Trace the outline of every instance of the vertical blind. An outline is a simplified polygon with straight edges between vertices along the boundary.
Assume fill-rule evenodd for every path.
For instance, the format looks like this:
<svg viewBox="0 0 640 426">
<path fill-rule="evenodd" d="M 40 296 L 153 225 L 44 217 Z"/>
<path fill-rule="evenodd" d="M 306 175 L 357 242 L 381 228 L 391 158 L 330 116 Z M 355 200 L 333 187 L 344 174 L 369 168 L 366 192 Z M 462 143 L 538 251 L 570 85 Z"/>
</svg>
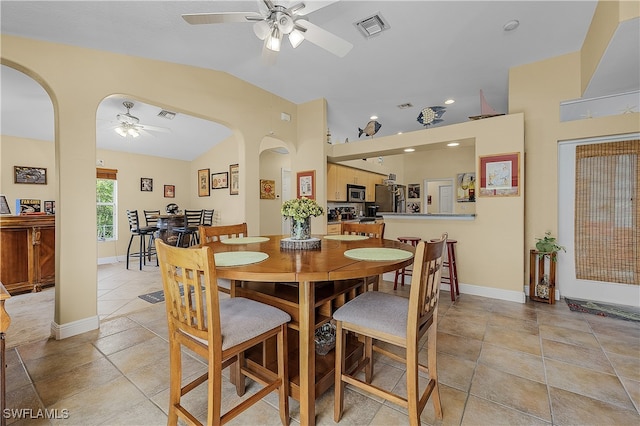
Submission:
<svg viewBox="0 0 640 426">
<path fill-rule="evenodd" d="M 640 152 L 640 140 L 629 140 L 625 141 L 576 146 L 575 245 L 575 255 L 576 275 L 578 279 L 592 280 L 615 283 L 640 285 L 640 232 L 638 228 L 639 211 L 638 200 L 640 193 L 640 174 L 638 160 Z"/>
</svg>

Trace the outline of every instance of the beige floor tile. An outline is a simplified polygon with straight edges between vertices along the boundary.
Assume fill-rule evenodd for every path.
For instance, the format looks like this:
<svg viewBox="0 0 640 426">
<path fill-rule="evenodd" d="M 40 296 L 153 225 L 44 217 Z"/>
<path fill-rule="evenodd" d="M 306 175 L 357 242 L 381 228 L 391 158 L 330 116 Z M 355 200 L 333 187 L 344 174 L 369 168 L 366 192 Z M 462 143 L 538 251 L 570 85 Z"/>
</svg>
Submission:
<svg viewBox="0 0 640 426">
<path fill-rule="evenodd" d="M 106 355 L 110 355 L 122 350 L 128 348 L 137 344 L 157 337 L 156 335 L 145 328 L 138 326 L 115 333 L 101 338 L 95 341 L 94 344 L 96 348 Z"/>
<path fill-rule="evenodd" d="M 570 329 L 580 331 L 587 333 L 591 333 L 591 328 L 588 322 L 585 320 L 583 316 L 569 316 L 548 312 L 539 312 L 537 316 L 538 318 L 538 324 L 543 325 L 551 325 Z"/>
<path fill-rule="evenodd" d="M 127 373 L 126 375 L 146 396 L 151 396 L 169 388 L 170 377 L 169 361 L 167 357 L 148 364 Z M 199 376 L 207 372 L 207 366 L 189 356 L 182 356 L 182 363 L 183 385 L 189 382 L 189 380 Z"/>
<path fill-rule="evenodd" d="M 540 325 L 540 334 L 543 339 L 545 339 L 592 348 L 598 348 L 599 346 L 598 342 L 592 333 L 588 332 L 583 332 L 567 328 L 549 325 Z"/>
<path fill-rule="evenodd" d="M 470 394 L 478 397 L 483 398 L 516 410 L 536 417 L 546 421 L 551 421 L 551 416 L 547 392 L 547 386 L 541 383 L 502 372 L 479 364 L 475 372 L 473 379 Z"/>
<path fill-rule="evenodd" d="M 446 316 L 440 320 L 438 324 L 438 331 L 444 332 L 449 334 L 473 338 L 471 339 L 482 340 L 485 334 L 486 327 L 485 323 L 479 323 L 469 320 Z"/>
<path fill-rule="evenodd" d="M 526 304 L 497 300 L 495 300 L 491 307 L 492 314 L 496 315 L 505 316 L 525 321 L 530 321 L 537 322 L 537 312 L 535 307 Z"/>
<path fill-rule="evenodd" d="M 535 320 L 521 319 L 510 316 L 507 316 L 500 313 L 495 313 L 489 318 L 488 325 L 496 327 L 500 327 L 504 329 L 510 329 L 528 333 L 534 335 L 538 335 L 538 325 Z"/>
<path fill-rule="evenodd" d="M 640 381 L 636 381 L 628 379 L 622 378 L 621 381 L 626 390 L 633 402 L 637 410 L 640 414 Z"/>
<path fill-rule="evenodd" d="M 566 343 L 553 341 L 553 340 L 542 339 L 544 357 L 561 361 L 587 368 L 610 374 L 614 373 L 613 367 L 602 349 L 598 348 L 587 348 Z"/>
<path fill-rule="evenodd" d="M 549 422 L 504 406 L 488 400 L 471 395 L 468 399 L 461 424 L 465 426 L 490 425 L 503 425 L 507 426 L 514 425 L 549 425 Z"/>
<path fill-rule="evenodd" d="M 22 419 L 27 419 L 27 424 L 30 419 L 31 421 L 32 414 L 40 410 L 44 409 L 32 384 L 28 384 L 6 392 L 6 407 L 9 411 L 7 418 L 7 424 L 10 425 L 15 423 Z M 0 413 L 0 415 L 4 415 L 4 413 Z"/>
<path fill-rule="evenodd" d="M 467 392 L 469 389 L 476 364 L 474 361 L 469 361 L 446 354 L 438 354 L 437 359 L 437 370 L 439 381 L 439 383 Z"/>
<path fill-rule="evenodd" d="M 80 366 L 102 358 L 102 355 L 89 343 L 83 343 L 83 344 L 75 346 L 67 350 L 51 354 L 41 358 L 25 360 L 25 366 L 33 381 L 37 382 L 46 378 L 54 378 L 66 373 Z"/>
<path fill-rule="evenodd" d="M 398 426 L 402 426 L 409 425 L 409 419 L 407 415 L 384 405 L 377 411 L 375 416 L 369 424 L 369 425 L 374 426 L 387 426 L 391 425 Z"/>
<path fill-rule="evenodd" d="M 165 362 L 168 368 L 169 352 L 169 346 L 168 342 L 154 335 L 151 338 L 112 354 L 109 358 L 117 368 L 126 375 L 143 367 L 160 363 Z"/>
<path fill-rule="evenodd" d="M 439 387 L 440 389 L 441 404 L 443 415 L 442 420 L 436 418 L 433 399 L 429 400 L 426 405 L 421 416 L 421 421 L 426 424 L 459 425 L 461 421 L 465 408 L 465 404 L 467 397 L 467 393 L 441 384 Z"/>
<path fill-rule="evenodd" d="M 44 405 L 48 407 L 51 406 L 58 401 L 86 391 L 91 392 L 93 388 L 120 377 L 121 373 L 113 365 L 110 361 L 105 358 L 100 358 L 92 362 L 80 366 L 61 375 L 41 380 L 35 382 L 35 387 Z"/>
<path fill-rule="evenodd" d="M 496 370 L 512 374 L 521 377 L 542 383 L 546 383 L 542 357 L 497 346 L 486 343 L 482 346 L 482 351 L 478 362 Z"/>
<path fill-rule="evenodd" d="M 23 365 L 19 360 L 14 349 L 8 350 L 8 352 L 7 361 L 5 372 L 5 381 L 6 391 L 10 392 L 18 388 L 22 387 L 31 383 L 31 381 Z"/>
<path fill-rule="evenodd" d="M 492 312 L 482 309 L 467 309 L 464 305 L 460 306 L 454 304 L 446 313 L 446 318 L 451 318 L 451 319 L 472 321 L 477 323 L 481 323 L 486 324 L 490 317 Z"/>
<path fill-rule="evenodd" d="M 619 337 L 622 339 L 628 338 L 630 336 L 640 340 L 640 326 L 638 322 L 628 321 L 618 319 L 609 317 L 603 317 L 596 315 L 588 315 L 586 318 L 596 336 L 603 335 Z"/>
<path fill-rule="evenodd" d="M 438 332 L 437 339 L 437 353 L 446 353 L 453 356 L 475 362 L 480 354 L 482 346 L 482 341 L 465 337 L 457 336 L 442 332 Z"/>
<path fill-rule="evenodd" d="M 609 359 L 613 365 L 618 376 L 636 381 L 640 381 L 640 354 L 635 357 L 623 356 L 612 352 L 608 354 Z"/>
<path fill-rule="evenodd" d="M 622 337 L 610 334 L 601 334 L 597 336 L 600 344 L 606 353 L 614 353 L 631 357 L 637 357 L 640 352 L 640 339 L 636 338 L 622 338 Z"/>
<path fill-rule="evenodd" d="M 607 403 L 616 405 L 625 409 L 632 409 L 633 405 L 629 397 L 618 378 L 614 375 L 607 374 L 546 358 L 545 362 L 548 384 L 551 386 L 600 400 Z"/>
<path fill-rule="evenodd" d="M 540 343 L 540 339 L 538 335 L 532 334 L 530 332 L 511 329 L 505 329 L 497 326 L 489 325 L 485 336 L 484 341 L 495 345 L 500 346 L 514 350 L 528 353 L 534 355 L 541 355 Z"/>
<path fill-rule="evenodd" d="M 556 425 L 582 425 L 586 426 L 591 425 L 637 425 L 640 421 L 640 417 L 635 410 L 622 409 L 618 406 L 605 403 L 601 401 L 550 386 L 549 391 L 553 415 L 553 423 Z"/>
<path fill-rule="evenodd" d="M 133 425 L 142 426 L 163 426 L 167 424 L 167 416 L 160 408 L 148 400 L 145 400 L 136 405 L 127 405 L 110 417 L 104 420 L 100 425 L 111 426 L 129 426 Z"/>
</svg>

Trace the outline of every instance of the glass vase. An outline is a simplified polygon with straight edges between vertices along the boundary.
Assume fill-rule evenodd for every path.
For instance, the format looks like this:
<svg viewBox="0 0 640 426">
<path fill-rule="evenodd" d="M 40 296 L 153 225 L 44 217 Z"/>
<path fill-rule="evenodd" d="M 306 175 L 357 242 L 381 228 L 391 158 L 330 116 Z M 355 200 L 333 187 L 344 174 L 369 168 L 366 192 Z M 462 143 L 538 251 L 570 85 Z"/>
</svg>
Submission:
<svg viewBox="0 0 640 426">
<path fill-rule="evenodd" d="M 291 240 L 305 240 L 310 239 L 311 235 L 310 226 L 310 217 L 300 220 L 291 219 Z"/>
</svg>

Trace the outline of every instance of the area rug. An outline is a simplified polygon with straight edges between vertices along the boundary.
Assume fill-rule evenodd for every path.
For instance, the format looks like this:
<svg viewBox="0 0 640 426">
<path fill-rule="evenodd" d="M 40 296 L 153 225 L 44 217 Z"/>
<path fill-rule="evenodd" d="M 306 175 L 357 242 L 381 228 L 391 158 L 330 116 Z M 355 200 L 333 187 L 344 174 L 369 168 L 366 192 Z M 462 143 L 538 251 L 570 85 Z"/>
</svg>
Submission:
<svg viewBox="0 0 640 426">
<path fill-rule="evenodd" d="M 152 292 L 147 294 L 139 295 L 138 297 L 150 303 L 154 304 L 165 301 L 163 289 L 158 291 Z"/>
<path fill-rule="evenodd" d="M 630 321 L 640 322 L 640 309 L 632 307 L 617 305 L 606 304 L 599 302 L 565 298 L 565 300 L 570 310 L 580 312 L 588 313 L 604 317 L 608 317 Z"/>
</svg>

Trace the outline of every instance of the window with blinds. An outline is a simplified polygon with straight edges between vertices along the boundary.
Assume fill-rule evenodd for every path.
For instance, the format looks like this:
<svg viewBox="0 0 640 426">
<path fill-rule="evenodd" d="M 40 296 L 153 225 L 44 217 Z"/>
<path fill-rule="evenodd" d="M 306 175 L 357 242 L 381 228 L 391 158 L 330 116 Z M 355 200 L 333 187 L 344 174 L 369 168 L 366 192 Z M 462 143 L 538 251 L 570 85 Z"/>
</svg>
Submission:
<svg viewBox="0 0 640 426">
<path fill-rule="evenodd" d="M 581 279 L 626 284 L 640 285 L 640 232 L 638 228 L 639 211 L 638 200 L 640 189 L 640 174 L 638 160 L 640 152 L 640 139 L 626 141 L 576 146 L 575 252 L 576 278 Z"/>
<path fill-rule="evenodd" d="M 96 203 L 97 237 L 98 241 L 117 240 L 117 170 L 113 169 L 97 168 L 96 193 Z"/>
</svg>

